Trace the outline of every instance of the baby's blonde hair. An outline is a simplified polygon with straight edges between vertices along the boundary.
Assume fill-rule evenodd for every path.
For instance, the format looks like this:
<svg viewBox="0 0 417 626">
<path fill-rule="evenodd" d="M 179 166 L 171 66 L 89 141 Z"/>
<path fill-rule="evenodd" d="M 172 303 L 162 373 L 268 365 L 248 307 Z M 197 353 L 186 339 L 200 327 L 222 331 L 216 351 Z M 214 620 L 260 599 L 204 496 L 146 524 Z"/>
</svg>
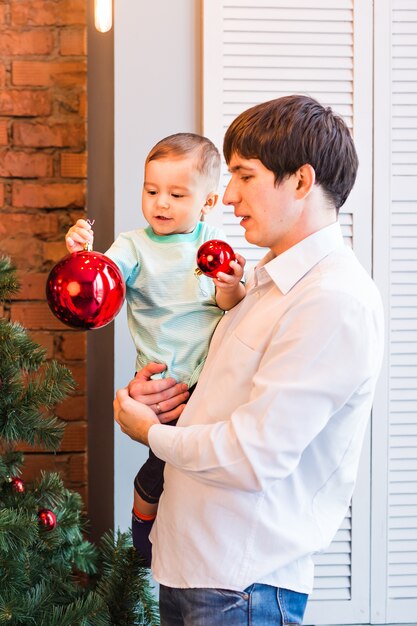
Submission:
<svg viewBox="0 0 417 626">
<path fill-rule="evenodd" d="M 220 176 L 220 153 L 214 144 L 206 137 L 192 133 L 177 133 L 164 138 L 157 143 L 151 150 L 146 158 L 145 165 L 151 161 L 171 157 L 186 157 L 195 155 L 195 164 L 196 170 L 207 180 L 207 191 L 213 192 L 217 190 Z"/>
</svg>

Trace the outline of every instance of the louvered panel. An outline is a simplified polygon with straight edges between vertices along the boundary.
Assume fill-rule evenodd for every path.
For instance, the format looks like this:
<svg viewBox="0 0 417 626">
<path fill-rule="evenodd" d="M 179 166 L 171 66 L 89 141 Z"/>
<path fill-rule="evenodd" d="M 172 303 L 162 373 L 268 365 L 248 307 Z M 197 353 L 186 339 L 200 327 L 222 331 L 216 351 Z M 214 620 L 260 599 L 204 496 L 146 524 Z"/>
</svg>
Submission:
<svg viewBox="0 0 417 626">
<path fill-rule="evenodd" d="M 221 129 L 222 135 L 240 112 L 260 102 L 291 93 L 309 93 L 324 103 L 333 106 L 345 119 L 349 126 L 353 127 L 353 3 L 348 1 L 299 3 L 276 0 L 260 4 L 255 2 L 230 2 L 225 0 L 222 4 L 221 25 L 222 33 L 221 80 Z M 230 217 L 230 208 L 223 208 L 223 226 L 230 241 L 248 260 L 249 267 L 262 257 L 265 251 L 260 251 L 246 242 L 237 221 Z M 348 245 L 353 246 L 353 217 L 349 212 L 350 217 L 342 222 L 343 233 Z M 225 175 L 222 179 L 224 189 L 227 179 Z"/>
<path fill-rule="evenodd" d="M 417 306 L 417 53 L 417 4 L 404 0 L 392 0 L 391 69 L 391 144 L 390 271 L 390 305 L 389 309 L 390 325 L 389 378 L 388 382 L 389 402 L 388 472 L 389 484 L 387 510 L 388 540 L 387 573 L 387 618 L 402 621 L 412 620 L 417 613 Z M 406 341 L 410 342 L 409 351 L 405 345 Z"/>
<path fill-rule="evenodd" d="M 370 19 L 373 4 L 368 0 L 360 0 L 355 6 L 352 0 L 229 0 L 205 0 L 205 35 L 204 66 L 205 70 L 204 131 L 221 148 L 224 132 L 240 112 L 261 102 L 293 93 L 305 93 L 330 106 L 343 117 L 351 130 L 358 135 L 357 147 L 362 149 L 360 156 L 362 168 L 355 189 L 339 216 L 345 243 L 357 251 L 364 250 L 367 264 L 370 238 L 371 178 L 369 156 L 371 149 L 370 118 L 354 116 L 354 112 L 366 111 L 371 116 L 371 107 L 360 98 L 367 94 L 371 103 L 369 76 L 370 68 L 368 46 L 372 31 Z M 366 528 L 369 517 L 365 513 L 370 501 L 366 499 L 355 519 L 361 519 L 362 533 L 349 514 L 334 540 L 324 554 L 317 555 L 315 588 L 304 623 L 352 623 L 363 620 L 369 609 L 366 594 L 368 566 L 360 563 L 361 551 L 369 550 Z M 221 207 L 222 225 L 232 246 L 246 256 L 249 267 L 266 253 L 247 243 L 242 230 L 230 207 Z M 355 71 L 354 54 L 364 51 L 361 71 Z M 354 31 L 354 20 L 361 16 L 366 17 L 358 35 Z M 358 493 L 365 493 L 368 488 L 368 477 L 359 484 Z M 225 188 L 229 178 L 224 168 L 221 191 Z M 355 564 L 352 559 L 352 543 L 356 543 L 357 554 Z M 362 80 L 354 94 L 354 80 Z M 352 577 L 353 566 L 357 571 L 355 583 Z M 213 39 L 213 33 L 219 33 L 219 39 Z M 216 220 L 216 211 L 209 217 Z M 355 214 L 356 204 L 360 210 Z"/>
<path fill-rule="evenodd" d="M 352 540 L 351 508 L 347 515 L 331 545 L 327 551 L 315 556 L 315 583 L 313 592 L 310 597 L 310 602 L 330 600 L 341 600 L 346 601 L 351 599 L 350 591 L 351 587 L 352 564 L 351 562 Z"/>
<path fill-rule="evenodd" d="M 406 505 L 412 505 L 417 506 L 417 490 L 410 491 L 408 487 L 404 492 L 395 493 L 397 492 L 391 492 L 391 501 L 394 506 L 398 507 Z"/>
<path fill-rule="evenodd" d="M 281 9 L 286 7 L 303 12 L 307 9 L 331 9 L 341 11 L 345 9 L 352 9 L 352 0 L 339 0 L 336 2 L 333 0 L 301 0 L 293 1 L 289 0 L 285 2 L 278 0 L 262 0 L 262 7 L 278 9 L 277 8 Z M 259 4 L 253 0 L 226 0 L 222 3 L 225 9 L 240 7 L 259 8 Z"/>
<path fill-rule="evenodd" d="M 275 31 L 268 31 L 262 34 L 261 44 L 277 44 L 277 42 L 291 46 L 291 51 L 295 49 L 299 44 L 314 46 L 314 53 L 316 50 L 316 46 L 323 45 L 324 38 L 320 32 L 289 32 L 281 31 L 278 39 Z M 227 38 L 224 42 L 225 46 L 238 43 L 244 44 L 246 39 L 248 45 L 257 45 L 260 40 L 259 31 L 246 31 L 243 36 L 241 31 L 227 31 Z M 350 47 L 353 39 L 349 33 L 337 32 L 339 33 L 328 32 L 325 37 L 326 45 L 331 46 L 345 46 Z"/>
<path fill-rule="evenodd" d="M 298 58 L 301 62 L 313 64 L 307 56 L 313 51 L 305 37 L 297 36 L 298 41 L 295 44 L 293 36 L 288 37 L 288 41 L 282 42 L 281 36 L 278 42 L 273 40 L 269 43 L 256 41 L 250 42 L 230 41 L 228 36 L 228 40 L 224 47 L 225 64 L 229 61 L 230 57 L 235 56 L 239 62 L 243 57 L 250 58 L 255 58 L 261 56 L 268 58 L 275 59 L 277 64 L 284 63 L 290 58 L 295 64 Z M 336 64 L 340 62 L 341 57 L 343 68 L 348 66 L 346 59 L 350 59 L 351 49 L 349 45 L 338 44 L 330 45 L 326 36 L 326 45 L 319 43 L 315 44 L 313 59 L 317 59 L 320 64 L 322 58 L 331 55 L 327 62 Z M 289 46 L 291 45 L 290 51 L 289 55 Z M 349 36 L 349 43 L 351 43 Z"/>
</svg>

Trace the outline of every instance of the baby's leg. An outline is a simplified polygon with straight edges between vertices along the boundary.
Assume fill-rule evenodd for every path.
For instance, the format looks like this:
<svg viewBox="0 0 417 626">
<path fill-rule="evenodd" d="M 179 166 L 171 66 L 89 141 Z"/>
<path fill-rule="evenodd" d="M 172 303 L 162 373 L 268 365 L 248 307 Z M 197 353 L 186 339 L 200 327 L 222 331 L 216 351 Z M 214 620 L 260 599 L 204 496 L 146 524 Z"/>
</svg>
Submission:
<svg viewBox="0 0 417 626">
<path fill-rule="evenodd" d="M 142 557 L 145 566 L 150 567 L 152 555 L 152 546 L 149 538 L 149 534 L 156 516 L 158 504 L 151 504 L 147 502 L 134 489 L 134 504 L 132 514 L 132 535 L 133 545 Z"/>
<path fill-rule="evenodd" d="M 165 463 L 158 458 L 150 450 L 148 459 L 141 468 L 135 478 L 134 485 L 134 504 L 132 514 L 132 537 L 134 546 L 143 558 L 144 564 L 150 567 L 151 563 L 152 546 L 149 540 L 149 536 L 157 511 L 159 499 L 163 489 L 163 474 Z"/>
</svg>

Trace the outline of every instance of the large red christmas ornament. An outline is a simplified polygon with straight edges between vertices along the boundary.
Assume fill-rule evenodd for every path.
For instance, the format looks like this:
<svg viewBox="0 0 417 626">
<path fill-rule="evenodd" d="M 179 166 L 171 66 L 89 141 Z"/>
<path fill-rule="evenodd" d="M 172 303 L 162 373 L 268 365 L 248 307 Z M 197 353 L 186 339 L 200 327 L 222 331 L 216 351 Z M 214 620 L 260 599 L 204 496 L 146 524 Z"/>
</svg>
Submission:
<svg viewBox="0 0 417 626">
<path fill-rule="evenodd" d="M 197 274 L 202 273 L 210 277 L 214 278 L 220 271 L 231 275 L 233 271 L 228 264 L 236 258 L 233 250 L 229 244 L 220 240 L 213 239 L 208 241 L 201 245 L 197 253 L 197 258 L 196 260 L 198 268 L 196 271 Z"/>
<path fill-rule="evenodd" d="M 51 510 L 47 509 L 40 509 L 37 514 L 40 523 L 44 526 L 46 530 L 50 531 L 55 528 L 57 523 L 56 516 Z"/>
<path fill-rule="evenodd" d="M 20 478 L 16 477 L 12 477 L 9 482 L 12 491 L 16 493 L 24 493 L 25 489 L 24 483 Z"/>
<path fill-rule="evenodd" d="M 111 322 L 121 309 L 125 295 L 125 286 L 121 272 L 114 262 L 103 254 L 89 250 L 85 250 L 67 255 L 52 268 L 47 281 L 46 295 L 49 306 L 52 312 L 59 320 L 72 327 L 86 329 L 96 329 L 104 326 Z"/>
</svg>

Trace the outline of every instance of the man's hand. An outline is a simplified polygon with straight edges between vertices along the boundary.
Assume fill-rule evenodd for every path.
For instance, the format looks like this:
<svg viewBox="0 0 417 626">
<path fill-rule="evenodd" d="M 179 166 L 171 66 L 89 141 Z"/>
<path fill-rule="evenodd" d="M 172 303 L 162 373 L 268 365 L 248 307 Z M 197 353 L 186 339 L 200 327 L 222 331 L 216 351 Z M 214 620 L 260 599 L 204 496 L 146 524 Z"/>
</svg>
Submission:
<svg viewBox="0 0 417 626">
<path fill-rule="evenodd" d="M 115 420 L 119 425 L 122 431 L 132 439 L 148 446 L 148 432 L 151 426 L 160 423 L 158 418 L 151 408 L 131 398 L 127 388 L 123 388 L 118 390 L 113 404 L 114 408 L 114 416 Z"/>
<path fill-rule="evenodd" d="M 177 383 L 173 378 L 151 379 L 152 374 L 161 373 L 166 369 L 166 365 L 151 362 L 138 372 L 135 377 L 128 385 L 128 391 L 131 398 L 148 406 L 157 415 L 160 422 L 165 423 L 178 418 L 181 414 L 184 408 L 189 395 L 187 385 L 183 383 Z"/>
</svg>

